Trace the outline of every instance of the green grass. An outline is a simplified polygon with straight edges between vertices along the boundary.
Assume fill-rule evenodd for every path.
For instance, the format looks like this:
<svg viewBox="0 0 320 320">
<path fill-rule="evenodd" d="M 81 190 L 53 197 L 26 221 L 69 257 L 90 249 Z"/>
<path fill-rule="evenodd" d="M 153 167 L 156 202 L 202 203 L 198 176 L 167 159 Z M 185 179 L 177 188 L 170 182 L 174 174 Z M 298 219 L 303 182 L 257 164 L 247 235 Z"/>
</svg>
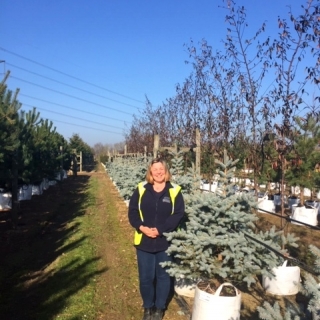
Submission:
<svg viewBox="0 0 320 320">
<path fill-rule="evenodd" d="M 68 195 L 56 210 L 47 215 L 45 228 L 39 228 L 28 237 L 17 230 L 15 237 L 11 237 L 14 248 L 7 254 L 0 268 L 0 311 L 1 319 L 45 320 L 54 319 L 68 320 L 87 319 L 95 319 L 97 311 L 95 304 L 96 279 L 103 270 L 98 270 L 98 262 L 93 235 L 95 231 L 96 193 L 98 186 L 97 180 L 91 178 L 84 193 L 80 193 L 80 189 L 72 191 Z M 37 224 L 43 225 L 42 221 Z"/>
<path fill-rule="evenodd" d="M 54 313 L 52 309 L 58 301 L 63 301 L 63 307 L 56 318 L 61 320 L 68 319 L 94 319 L 96 315 L 94 304 L 95 292 L 95 277 L 97 273 L 97 261 L 91 234 L 94 223 L 95 206 L 96 202 L 95 196 L 97 187 L 97 180 L 90 180 L 89 185 L 86 191 L 87 196 L 85 205 L 87 214 L 78 216 L 73 220 L 68 223 L 67 228 L 73 230 L 65 240 L 63 244 L 59 249 L 62 253 L 55 266 L 56 271 L 53 276 L 57 279 L 51 282 L 51 285 L 47 288 L 51 293 L 45 302 L 43 310 L 37 317 L 45 319 L 46 315 Z M 62 288 L 61 283 L 65 284 Z"/>
</svg>

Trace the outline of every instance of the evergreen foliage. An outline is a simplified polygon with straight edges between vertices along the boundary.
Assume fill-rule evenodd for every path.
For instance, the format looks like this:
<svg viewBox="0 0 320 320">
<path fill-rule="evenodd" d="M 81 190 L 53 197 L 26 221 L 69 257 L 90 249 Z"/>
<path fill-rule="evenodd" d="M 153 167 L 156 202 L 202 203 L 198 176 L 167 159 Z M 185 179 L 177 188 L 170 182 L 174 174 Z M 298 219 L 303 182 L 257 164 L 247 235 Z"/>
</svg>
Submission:
<svg viewBox="0 0 320 320">
<path fill-rule="evenodd" d="M 287 305 L 287 309 L 284 313 L 284 315 L 282 315 L 281 309 L 277 301 L 272 306 L 269 302 L 264 302 L 263 307 L 258 307 L 259 315 L 260 319 L 267 320 L 302 320 L 300 310 L 297 309 L 293 304 Z"/>
<path fill-rule="evenodd" d="M 262 156 L 258 178 L 259 183 L 266 183 L 268 184 L 267 189 L 270 189 L 270 184 L 273 182 L 279 182 L 280 180 L 278 161 L 279 155 L 275 149 L 274 146 L 274 141 L 273 136 L 268 134 L 268 140 L 263 141 L 262 144 L 262 148 L 261 152 Z"/>
<path fill-rule="evenodd" d="M 40 117 L 40 113 L 34 108 L 27 112 L 21 110 L 21 103 L 17 100 L 18 88 L 14 95 L 13 92 L 7 89 L 5 82 L 9 75 L 9 71 L 0 85 L 0 131 L 1 135 L 0 154 L 0 186 L 5 188 L 11 191 L 14 180 L 21 184 L 34 184 L 39 182 L 46 178 L 54 179 L 61 169 L 67 170 L 70 168 L 71 156 L 71 150 L 66 140 L 55 129 L 51 121 L 45 120 Z"/>
<path fill-rule="evenodd" d="M 297 320 L 310 319 L 310 314 L 312 314 L 312 320 L 320 320 L 320 288 L 319 284 L 320 280 L 320 250 L 316 247 L 314 245 L 310 245 L 309 248 L 310 253 L 315 257 L 314 272 L 316 276 L 306 272 L 302 273 L 302 283 L 300 286 L 300 292 L 309 299 L 307 310 L 303 310 L 303 306 L 298 306 L 293 304 L 288 301 L 285 310 L 281 310 L 277 302 L 273 306 L 268 302 L 266 302 L 261 306 L 257 308 L 259 315 L 260 319 L 269 320 Z"/>
<path fill-rule="evenodd" d="M 120 189 L 120 194 L 125 200 L 129 200 L 134 191 L 137 187 L 138 183 L 145 180 L 146 170 L 147 170 L 146 165 L 147 164 L 144 160 L 144 158 L 139 158 L 135 159 L 135 158 L 131 160 L 131 165 L 129 165 L 125 164 L 122 168 L 123 171 L 121 173 L 124 178 L 124 179 L 121 180 L 122 182 L 119 187 Z"/>
<path fill-rule="evenodd" d="M 16 96 L 18 92 L 18 90 L 14 96 L 13 95 L 12 91 L 7 90 L 4 79 L 0 85 L 0 130 L 1 134 L 0 155 L 0 187 L 8 187 L 12 178 L 12 158 L 13 154 L 16 154 L 17 150 L 20 145 L 19 134 L 19 119 L 18 112 L 22 105 L 16 100 Z"/>
<path fill-rule="evenodd" d="M 78 155 L 81 151 L 82 153 L 82 165 L 84 166 L 93 164 L 93 160 L 94 154 L 93 148 L 92 148 L 86 143 L 83 140 L 79 135 L 80 134 L 73 134 L 69 140 L 69 146 L 71 150 L 75 150 Z"/>
<path fill-rule="evenodd" d="M 115 158 L 113 162 L 106 163 L 106 169 L 109 175 L 119 190 L 120 195 L 126 200 L 129 200 L 134 191 L 137 187 L 138 183 L 145 180 L 147 165 L 149 159 L 141 158 L 127 158 L 127 159 L 119 157 L 120 158 Z"/>
<path fill-rule="evenodd" d="M 234 190 L 234 186 L 232 182 L 236 161 L 229 160 L 225 151 L 224 162 L 216 161 L 220 168 L 220 191 L 216 193 L 202 193 L 196 190 L 192 196 L 192 202 L 188 207 L 187 211 L 188 220 L 185 227 L 166 235 L 171 244 L 167 252 L 174 257 L 174 261 L 163 263 L 167 268 L 169 275 L 178 277 L 182 275 L 188 279 L 208 279 L 217 278 L 222 281 L 234 282 L 238 281 L 245 282 L 249 285 L 257 281 L 256 275 L 266 275 L 272 277 L 270 270 L 279 265 L 281 259 L 274 253 L 270 251 L 263 245 L 251 240 L 247 235 L 264 243 L 276 250 L 281 252 L 281 246 L 282 240 L 288 245 L 296 246 L 294 237 L 289 235 L 285 238 L 281 232 L 276 232 L 274 228 L 266 232 L 256 233 L 254 222 L 258 219 L 251 211 L 256 202 L 252 195 L 243 193 L 237 194 Z"/>
<path fill-rule="evenodd" d="M 171 181 L 181 186 L 183 195 L 185 196 L 186 200 L 188 200 L 188 195 L 192 194 L 195 189 L 199 188 L 199 182 L 201 177 L 197 176 L 194 164 L 192 163 L 190 167 L 185 170 L 185 165 L 182 150 L 177 152 L 171 152 L 172 157 L 171 161 L 171 165 L 170 172 L 172 176 Z"/>
<path fill-rule="evenodd" d="M 32 155 L 34 160 L 33 163 L 33 168 L 31 178 L 32 181 L 38 181 L 45 177 L 51 180 L 55 179 L 61 168 L 66 170 L 70 168 L 71 160 L 71 150 L 63 136 L 57 133 L 51 121 L 41 119 L 38 125 L 34 127 L 33 134 L 33 138 Z M 60 147 L 62 147 L 62 154 L 60 148 Z"/>
<path fill-rule="evenodd" d="M 286 179 L 292 185 L 297 185 L 303 188 L 307 188 L 311 189 L 315 188 L 320 178 L 320 174 L 315 171 L 315 166 L 320 163 L 320 152 L 316 148 L 319 142 L 320 134 L 320 129 L 319 124 L 316 118 L 309 114 L 305 119 L 295 118 L 297 126 L 297 130 L 295 131 L 294 146 L 293 150 L 289 153 L 288 159 L 290 162 L 290 167 L 286 174 Z M 301 197 L 300 202 L 304 203 L 303 195 L 303 191 L 300 192 Z"/>
<path fill-rule="evenodd" d="M 308 273 L 305 274 L 303 279 L 302 292 L 305 296 L 309 298 L 308 310 L 313 314 L 313 320 L 320 320 L 320 285 L 319 287 L 320 279 L 320 252 L 319 248 L 315 247 L 314 245 L 310 245 L 309 250 L 315 258 L 314 269 L 317 275 L 316 277 Z"/>
<path fill-rule="evenodd" d="M 79 152 L 88 153 L 93 153 L 91 147 L 86 143 L 83 140 L 79 135 L 80 134 L 73 134 L 69 140 L 69 144 L 71 149 L 76 149 L 78 153 Z"/>
<path fill-rule="evenodd" d="M 233 182 L 236 162 L 228 158 L 225 151 L 223 162 L 215 161 L 219 167 L 220 183 L 219 191 L 215 193 L 201 193 L 198 187 L 200 180 L 191 167 L 185 174 L 182 152 L 172 153 L 171 170 L 173 177 L 172 181 L 181 185 L 186 202 L 187 220 L 179 230 L 166 235 L 171 242 L 168 253 L 174 256 L 174 262 L 161 264 L 167 267 L 170 275 L 178 277 L 183 275 L 185 279 L 200 279 L 204 280 L 215 278 L 222 282 L 228 281 L 236 284 L 242 281 L 248 285 L 257 281 L 257 275 L 264 275 L 273 278 L 272 269 L 283 264 L 283 258 L 275 253 L 273 249 L 283 254 L 289 253 L 283 247 L 296 246 L 297 239 L 291 233 L 284 236 L 283 232 L 276 232 L 274 228 L 265 232 L 257 232 L 254 223 L 257 218 L 251 209 L 257 204 L 252 195 L 245 193 L 236 193 Z M 271 304 L 266 302 L 258 308 L 260 319 L 271 320 L 296 320 L 309 319 L 312 312 L 314 319 L 319 319 L 320 302 L 319 278 L 305 272 L 303 279 L 301 291 L 309 300 L 308 311 L 293 302 L 287 301 L 283 310 L 278 303 Z M 116 180 L 122 194 L 130 196 L 140 181 L 144 179 L 146 167 L 146 163 L 143 158 L 115 158 L 114 162 L 106 163 L 108 174 Z M 314 271 L 320 275 L 320 249 L 310 245 L 310 251 L 316 257 Z M 127 187 L 129 191 L 125 191 Z"/>
</svg>

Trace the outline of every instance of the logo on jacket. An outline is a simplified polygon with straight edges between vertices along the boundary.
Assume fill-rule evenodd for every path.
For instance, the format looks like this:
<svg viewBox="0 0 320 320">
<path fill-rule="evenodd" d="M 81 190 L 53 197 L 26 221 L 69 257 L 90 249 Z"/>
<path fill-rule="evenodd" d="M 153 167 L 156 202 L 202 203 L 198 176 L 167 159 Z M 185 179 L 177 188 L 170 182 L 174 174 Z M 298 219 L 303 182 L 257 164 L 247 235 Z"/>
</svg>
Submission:
<svg viewBox="0 0 320 320">
<path fill-rule="evenodd" d="M 164 197 L 163 200 L 163 202 L 170 203 L 171 203 L 171 202 L 169 197 Z"/>
</svg>

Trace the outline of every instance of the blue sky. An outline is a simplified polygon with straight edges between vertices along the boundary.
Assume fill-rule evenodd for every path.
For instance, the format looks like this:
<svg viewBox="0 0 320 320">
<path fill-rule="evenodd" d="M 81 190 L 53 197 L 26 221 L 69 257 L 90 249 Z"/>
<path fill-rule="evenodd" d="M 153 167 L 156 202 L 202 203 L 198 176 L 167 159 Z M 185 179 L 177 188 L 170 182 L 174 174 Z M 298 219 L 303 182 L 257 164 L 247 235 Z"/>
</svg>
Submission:
<svg viewBox="0 0 320 320">
<path fill-rule="evenodd" d="M 58 131 L 67 139 L 77 132 L 83 140 L 92 146 L 96 143 L 111 144 L 123 141 L 123 130 L 132 122 L 132 114 L 138 114 L 145 104 L 146 95 L 153 105 L 158 105 L 175 94 L 175 85 L 182 82 L 190 74 L 191 66 L 184 63 L 188 56 L 185 44 L 190 44 L 191 39 L 196 43 L 205 38 L 214 49 L 222 48 L 221 40 L 226 36 L 225 10 L 219 7 L 224 4 L 221 0 L 69 0 L 0 0 L 0 62 L 0 78 L 8 69 L 12 73 L 7 83 L 9 90 L 20 88 L 19 100 L 23 105 L 23 110 L 30 110 L 34 105 L 43 118 L 52 120 Z M 271 0 L 267 2 L 254 0 L 237 1 L 237 5 L 243 5 L 247 10 L 249 29 L 254 33 L 263 21 L 267 23 L 266 35 L 277 35 L 277 16 L 287 17 L 288 5 L 299 7 L 305 1 L 285 0 Z"/>
</svg>

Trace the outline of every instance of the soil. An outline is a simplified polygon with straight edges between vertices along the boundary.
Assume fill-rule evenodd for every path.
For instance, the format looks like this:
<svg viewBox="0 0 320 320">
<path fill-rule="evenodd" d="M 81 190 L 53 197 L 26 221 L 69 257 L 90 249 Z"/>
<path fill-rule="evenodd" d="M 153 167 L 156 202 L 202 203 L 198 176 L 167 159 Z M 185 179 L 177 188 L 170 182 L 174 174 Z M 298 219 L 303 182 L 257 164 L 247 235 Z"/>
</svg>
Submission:
<svg viewBox="0 0 320 320">
<path fill-rule="evenodd" d="M 96 220 L 102 231 L 95 235 L 97 244 L 96 253 L 99 258 L 99 269 L 104 269 L 108 272 L 102 272 L 97 278 L 97 296 L 105 298 L 103 304 L 98 306 L 99 314 L 97 320 L 141 319 L 142 315 L 141 301 L 138 288 L 137 274 L 132 275 L 128 270 L 136 264 L 132 242 L 133 231 L 127 220 L 127 207 L 110 180 L 104 172 L 92 172 L 79 173 L 77 177 L 70 177 L 45 191 L 42 196 L 33 196 L 31 200 L 20 202 L 18 228 L 12 229 L 10 217 L 10 211 L 0 211 L 0 257 L 5 261 L 12 258 L 15 253 L 26 251 L 37 251 L 38 257 L 33 261 L 32 268 L 24 282 L 23 295 L 16 295 L 14 305 L 7 305 L 8 320 L 19 319 L 23 320 L 27 319 L 26 310 L 35 310 L 44 299 L 41 295 L 41 286 L 50 269 L 50 263 L 60 256 L 56 251 L 57 244 L 64 235 L 67 222 L 73 218 L 74 212 L 85 211 L 81 206 L 89 179 L 97 179 L 102 187 L 98 191 L 96 203 Z M 262 228 L 269 228 L 273 225 L 280 229 L 292 232 L 301 237 L 300 246 L 293 254 L 307 265 L 311 266 L 313 261 L 308 253 L 307 246 L 311 243 L 320 247 L 320 231 L 287 223 L 277 217 L 259 213 L 260 219 L 258 225 Z M 299 295 L 295 296 L 278 297 L 267 294 L 259 283 L 249 289 L 236 286 L 241 291 L 242 299 L 241 319 L 254 320 L 259 319 L 256 307 L 268 300 L 272 305 L 277 300 L 283 307 L 288 302 L 305 302 Z M 168 308 L 165 314 L 164 320 L 189 320 L 193 304 L 193 299 L 172 294 Z M 110 236 L 105 230 L 112 227 L 112 222 L 108 217 L 108 209 L 111 204 L 116 206 L 116 217 L 123 236 L 111 241 Z M 12 296 L 13 288 L 19 283 L 11 283 L 9 278 L 1 283 L 1 291 Z M 118 241 L 125 241 L 127 245 L 126 253 L 119 253 L 119 245 Z M 36 239 L 42 239 L 42 246 L 32 247 Z M 14 310 L 18 316 L 10 318 L 10 310 Z"/>
</svg>

